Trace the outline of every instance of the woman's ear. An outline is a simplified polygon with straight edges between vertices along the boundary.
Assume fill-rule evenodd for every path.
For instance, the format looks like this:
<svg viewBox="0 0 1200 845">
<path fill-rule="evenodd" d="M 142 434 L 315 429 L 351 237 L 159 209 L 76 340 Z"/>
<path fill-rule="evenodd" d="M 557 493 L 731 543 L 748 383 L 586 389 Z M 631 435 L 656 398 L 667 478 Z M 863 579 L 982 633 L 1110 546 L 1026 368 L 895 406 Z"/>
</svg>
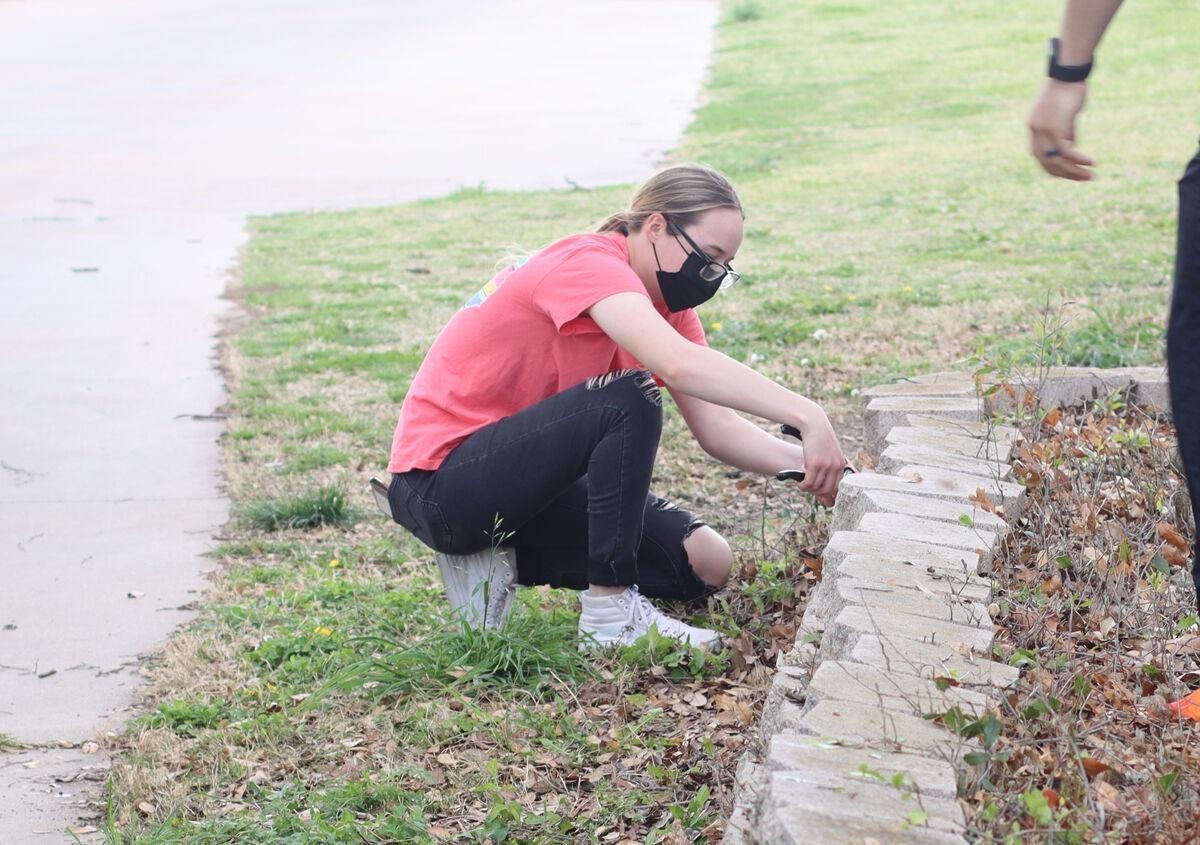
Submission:
<svg viewBox="0 0 1200 845">
<path fill-rule="evenodd" d="M 643 224 L 643 229 L 648 240 L 654 242 L 662 238 L 666 232 L 667 228 L 667 224 L 666 219 L 662 213 L 658 212 L 653 212 L 648 216 Z"/>
</svg>

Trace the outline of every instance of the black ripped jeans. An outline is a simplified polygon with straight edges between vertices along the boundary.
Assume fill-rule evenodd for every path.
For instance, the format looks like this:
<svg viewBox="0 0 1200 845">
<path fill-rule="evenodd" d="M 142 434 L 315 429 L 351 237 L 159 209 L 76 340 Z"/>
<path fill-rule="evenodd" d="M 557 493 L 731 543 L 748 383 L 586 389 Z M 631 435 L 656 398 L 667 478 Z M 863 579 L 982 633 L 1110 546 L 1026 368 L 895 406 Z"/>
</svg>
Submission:
<svg viewBox="0 0 1200 845">
<path fill-rule="evenodd" d="M 1179 185 L 1179 208 L 1175 279 L 1167 331 L 1167 362 L 1172 411 L 1194 516 L 1200 516 L 1200 452 L 1200 153 L 1196 154 L 1187 167 Z M 1197 591 L 1197 602 L 1200 607 L 1200 553 L 1193 562 L 1193 578 Z"/>
<path fill-rule="evenodd" d="M 394 518 L 428 546 L 443 553 L 466 554 L 500 544 L 515 548 L 518 583 L 585 589 L 589 583 L 604 586 L 638 586 L 642 593 L 656 598 L 695 599 L 712 591 L 692 571 L 682 542 L 702 523 L 685 511 L 648 492 L 662 426 L 662 398 L 652 376 L 643 370 L 625 370 L 594 377 L 472 434 L 456 447 L 436 471 L 414 470 L 394 475 L 388 492 Z"/>
</svg>

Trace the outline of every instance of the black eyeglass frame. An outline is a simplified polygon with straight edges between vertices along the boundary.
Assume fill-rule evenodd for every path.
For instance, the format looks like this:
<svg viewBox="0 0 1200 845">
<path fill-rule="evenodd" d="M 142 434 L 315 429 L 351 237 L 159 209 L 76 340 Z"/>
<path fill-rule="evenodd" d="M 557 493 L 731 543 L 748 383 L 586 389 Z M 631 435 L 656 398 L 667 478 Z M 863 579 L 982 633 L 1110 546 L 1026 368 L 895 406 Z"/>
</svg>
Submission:
<svg viewBox="0 0 1200 845">
<path fill-rule="evenodd" d="M 673 236 L 681 235 L 691 247 L 707 264 L 699 273 L 705 281 L 715 281 L 720 278 L 720 284 L 717 290 L 724 290 L 734 285 L 740 278 L 740 274 L 729 265 L 724 264 L 709 257 L 690 236 L 680 227 L 663 215 Z"/>
</svg>

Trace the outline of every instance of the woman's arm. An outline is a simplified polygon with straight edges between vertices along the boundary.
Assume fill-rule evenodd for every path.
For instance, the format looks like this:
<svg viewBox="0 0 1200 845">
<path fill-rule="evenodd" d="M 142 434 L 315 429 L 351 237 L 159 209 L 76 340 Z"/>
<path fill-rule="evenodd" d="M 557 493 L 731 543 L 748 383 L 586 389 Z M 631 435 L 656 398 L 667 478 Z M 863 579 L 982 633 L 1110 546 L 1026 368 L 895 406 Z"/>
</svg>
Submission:
<svg viewBox="0 0 1200 845">
<path fill-rule="evenodd" d="M 803 469 L 805 465 L 805 452 L 803 447 L 770 434 L 730 409 L 676 391 L 671 394 L 691 431 L 705 452 L 719 461 L 747 472 L 772 476 L 784 469 Z M 820 496 L 819 500 L 828 507 L 834 503 L 833 496 Z"/>
<path fill-rule="evenodd" d="M 825 413 L 816 403 L 787 389 L 744 365 L 715 350 L 688 341 L 663 319 L 644 296 L 633 293 L 619 293 L 601 300 L 589 310 L 590 316 L 609 337 L 664 381 L 674 394 L 678 393 L 796 427 L 803 435 L 806 478 L 799 487 L 829 501 L 834 497 L 847 462 Z M 773 439 L 763 431 L 763 438 Z"/>
</svg>

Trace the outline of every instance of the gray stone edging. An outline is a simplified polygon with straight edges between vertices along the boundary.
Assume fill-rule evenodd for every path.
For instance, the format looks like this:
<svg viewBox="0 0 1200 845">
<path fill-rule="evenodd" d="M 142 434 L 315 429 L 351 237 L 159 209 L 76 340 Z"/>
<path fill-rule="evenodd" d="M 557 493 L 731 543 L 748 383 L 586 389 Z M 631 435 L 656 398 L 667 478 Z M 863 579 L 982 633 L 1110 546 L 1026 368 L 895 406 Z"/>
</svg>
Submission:
<svg viewBox="0 0 1200 845">
<path fill-rule="evenodd" d="M 799 624 L 794 650 L 781 658 L 758 725 L 763 760 L 748 751 L 738 767 L 734 808 L 724 841 L 728 845 L 858 845 L 873 840 L 883 843 L 964 843 L 965 820 L 956 796 L 959 766 L 973 745 L 923 716 L 957 706 L 966 713 L 982 713 L 1000 689 L 1017 681 L 1019 670 L 986 658 L 993 640 L 991 562 L 1001 540 L 1024 504 L 1024 488 L 1012 481 L 1010 460 L 1017 429 L 990 424 L 992 414 L 1023 405 L 1047 408 L 1091 400 L 1115 390 L 1127 390 L 1132 400 L 1164 411 L 1169 405 L 1165 372 L 1157 367 L 1107 369 L 1064 367 L 994 388 L 962 373 L 934 373 L 863 391 L 866 449 L 878 458 L 877 470 L 846 477 L 832 515 L 832 532 L 823 555 L 823 575 Z M 940 690 L 937 678 L 951 678 L 957 685 Z M 981 506 L 980 490 L 997 513 Z"/>
</svg>

